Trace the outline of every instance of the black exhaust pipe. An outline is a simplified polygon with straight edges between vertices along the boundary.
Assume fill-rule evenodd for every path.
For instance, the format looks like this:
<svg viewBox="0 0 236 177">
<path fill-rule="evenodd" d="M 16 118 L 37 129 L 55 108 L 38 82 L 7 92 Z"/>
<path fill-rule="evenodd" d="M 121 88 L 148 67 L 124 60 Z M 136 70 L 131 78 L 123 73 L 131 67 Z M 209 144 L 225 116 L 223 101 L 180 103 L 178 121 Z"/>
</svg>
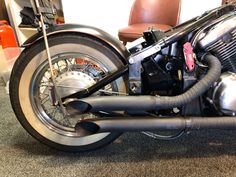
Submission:
<svg viewBox="0 0 236 177">
<path fill-rule="evenodd" d="M 150 111 L 163 109 L 167 109 L 176 107 L 180 107 L 190 102 L 196 98 L 200 96 L 210 88 L 219 78 L 221 74 L 221 64 L 219 60 L 215 56 L 211 55 L 205 55 L 204 58 L 205 63 L 207 64 L 209 68 L 208 72 L 203 79 L 202 79 L 186 92 L 180 95 L 171 97 L 165 96 L 158 97 L 154 96 L 112 96 L 90 97 L 71 102 L 68 106 L 72 107 L 82 113 L 88 112 L 107 111 L 120 111 L 118 110 L 127 111 L 134 111 L 138 110 L 143 111 Z"/>
<path fill-rule="evenodd" d="M 143 118 L 137 117 L 122 117 L 120 118 L 116 118 L 94 119 L 90 119 L 84 120 L 80 122 L 76 125 L 76 131 L 84 136 L 86 136 L 98 133 L 109 132 L 133 132 L 161 130 L 191 130 L 212 129 L 220 129 L 224 130 L 231 129 L 236 129 L 236 117 L 191 117 L 187 118 L 183 117 L 163 118 L 155 118 L 147 117 Z"/>
</svg>

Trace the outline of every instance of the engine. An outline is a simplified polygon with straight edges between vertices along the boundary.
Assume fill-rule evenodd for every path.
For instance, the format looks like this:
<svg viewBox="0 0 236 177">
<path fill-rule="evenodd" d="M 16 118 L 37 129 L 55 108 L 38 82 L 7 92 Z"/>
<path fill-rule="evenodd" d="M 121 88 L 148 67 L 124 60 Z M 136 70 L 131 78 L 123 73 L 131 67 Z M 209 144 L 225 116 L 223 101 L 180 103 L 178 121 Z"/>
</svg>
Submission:
<svg viewBox="0 0 236 177">
<path fill-rule="evenodd" d="M 226 115 L 230 115 L 235 116 L 236 114 L 236 102 L 235 93 L 234 95 L 236 88 L 236 74 L 229 72 L 225 72 L 227 73 L 223 73 L 221 77 L 215 86 L 213 90 L 211 98 L 213 106 L 215 107 L 217 111 Z"/>
<path fill-rule="evenodd" d="M 199 43 L 201 47 L 202 48 L 206 51 L 211 53 L 220 59 L 221 62 L 223 67 L 223 71 L 230 71 L 236 73 L 236 15 L 234 15 L 214 26 L 209 30 L 208 31 L 203 38 Z"/>
<path fill-rule="evenodd" d="M 236 34 L 236 16 L 235 14 L 229 17 L 225 20 L 213 26 L 211 29 L 207 31 L 199 42 L 200 47 L 206 51 L 211 53 L 217 57 L 218 57 L 222 65 L 222 76 L 211 91 L 212 93 L 210 99 L 212 104 L 219 113 L 226 115 L 231 115 L 236 116 L 236 96 L 235 92 L 236 88 Z"/>
</svg>

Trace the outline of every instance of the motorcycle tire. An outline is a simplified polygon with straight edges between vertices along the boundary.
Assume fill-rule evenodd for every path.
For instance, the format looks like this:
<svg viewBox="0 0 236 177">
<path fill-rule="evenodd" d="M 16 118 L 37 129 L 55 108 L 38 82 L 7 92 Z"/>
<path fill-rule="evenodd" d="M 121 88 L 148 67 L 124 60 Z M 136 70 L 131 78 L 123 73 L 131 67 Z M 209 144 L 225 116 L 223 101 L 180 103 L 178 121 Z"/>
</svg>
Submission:
<svg viewBox="0 0 236 177">
<path fill-rule="evenodd" d="M 45 77 L 42 73 L 46 73 L 49 66 L 45 49 L 45 45 L 43 40 L 42 40 L 23 51 L 13 67 L 12 74 L 10 80 L 10 98 L 13 109 L 19 121 L 26 130 L 34 137 L 43 143 L 59 150 L 73 152 L 93 150 L 104 146 L 112 142 L 119 137 L 121 133 L 113 132 L 103 133 L 82 137 L 76 134 L 73 128 L 63 124 L 58 125 L 59 123 L 53 120 L 53 116 L 49 115 L 47 111 L 44 111 L 45 107 L 41 101 L 41 90 L 46 93 L 47 89 L 49 95 L 51 90 L 40 85 L 43 80 L 39 81 L 39 77 Z M 98 64 L 95 68 L 102 65 L 102 67 L 106 72 L 108 74 L 113 72 L 123 65 L 120 59 L 120 56 L 105 44 L 98 40 L 90 37 L 76 34 L 64 34 L 49 37 L 48 40 L 50 48 L 50 52 L 52 57 L 52 62 L 56 62 L 60 56 L 67 55 L 78 55 L 98 63 Z M 112 91 L 121 92 L 126 93 L 126 85 L 123 77 L 114 81 Z M 37 93 L 40 92 L 40 98 L 37 98 Z M 60 112 L 56 111 L 55 117 L 58 113 L 60 118 Z M 49 98 L 48 105 L 52 106 Z M 36 85 L 41 87 L 37 90 Z M 64 61 L 62 58 L 59 62 Z"/>
</svg>

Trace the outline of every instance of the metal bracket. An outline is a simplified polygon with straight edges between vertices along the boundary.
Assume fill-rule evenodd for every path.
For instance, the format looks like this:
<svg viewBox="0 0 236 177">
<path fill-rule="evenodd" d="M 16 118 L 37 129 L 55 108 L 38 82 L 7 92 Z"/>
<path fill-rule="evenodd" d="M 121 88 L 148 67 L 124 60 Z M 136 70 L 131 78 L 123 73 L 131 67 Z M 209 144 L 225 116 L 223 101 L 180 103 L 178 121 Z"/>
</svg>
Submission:
<svg viewBox="0 0 236 177">
<path fill-rule="evenodd" d="M 141 94 L 142 92 L 142 61 L 146 58 L 151 56 L 152 55 L 161 51 L 161 47 L 159 44 L 155 43 L 155 44 L 148 47 L 144 49 L 137 52 L 130 56 L 129 61 L 129 87 L 131 94 Z M 143 38 L 141 38 L 136 41 L 134 46 L 136 47 L 142 43 L 143 42 Z"/>
<path fill-rule="evenodd" d="M 161 46 L 159 44 L 155 44 L 147 48 L 145 48 L 145 49 L 138 52 L 130 56 L 129 61 L 130 64 L 132 64 L 140 62 L 146 58 L 160 51 L 161 51 Z"/>
<path fill-rule="evenodd" d="M 141 94 L 142 92 L 142 80 L 141 76 L 142 70 L 141 62 L 137 62 L 131 65 L 129 65 L 129 85 L 130 93 L 133 94 Z"/>
</svg>

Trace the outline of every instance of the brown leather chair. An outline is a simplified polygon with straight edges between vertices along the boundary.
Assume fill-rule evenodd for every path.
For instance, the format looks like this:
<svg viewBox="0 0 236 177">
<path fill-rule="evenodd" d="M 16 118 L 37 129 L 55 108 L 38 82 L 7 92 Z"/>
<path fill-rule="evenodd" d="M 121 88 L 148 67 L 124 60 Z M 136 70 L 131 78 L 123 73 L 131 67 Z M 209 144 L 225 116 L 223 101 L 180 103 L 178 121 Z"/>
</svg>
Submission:
<svg viewBox="0 0 236 177">
<path fill-rule="evenodd" d="M 222 0 L 222 4 L 228 4 L 234 2 L 236 2 L 236 0 Z"/>
<path fill-rule="evenodd" d="M 129 26 L 125 28 L 119 30 L 119 34 L 118 35 L 120 40 L 125 44 L 128 42 L 131 42 L 137 39 L 143 35 L 143 32 L 150 28 L 154 28 L 159 29 L 163 31 L 165 31 L 176 25 L 178 22 L 181 2 L 180 1 L 182 0 L 135 0 L 130 13 L 129 24 Z"/>
</svg>

